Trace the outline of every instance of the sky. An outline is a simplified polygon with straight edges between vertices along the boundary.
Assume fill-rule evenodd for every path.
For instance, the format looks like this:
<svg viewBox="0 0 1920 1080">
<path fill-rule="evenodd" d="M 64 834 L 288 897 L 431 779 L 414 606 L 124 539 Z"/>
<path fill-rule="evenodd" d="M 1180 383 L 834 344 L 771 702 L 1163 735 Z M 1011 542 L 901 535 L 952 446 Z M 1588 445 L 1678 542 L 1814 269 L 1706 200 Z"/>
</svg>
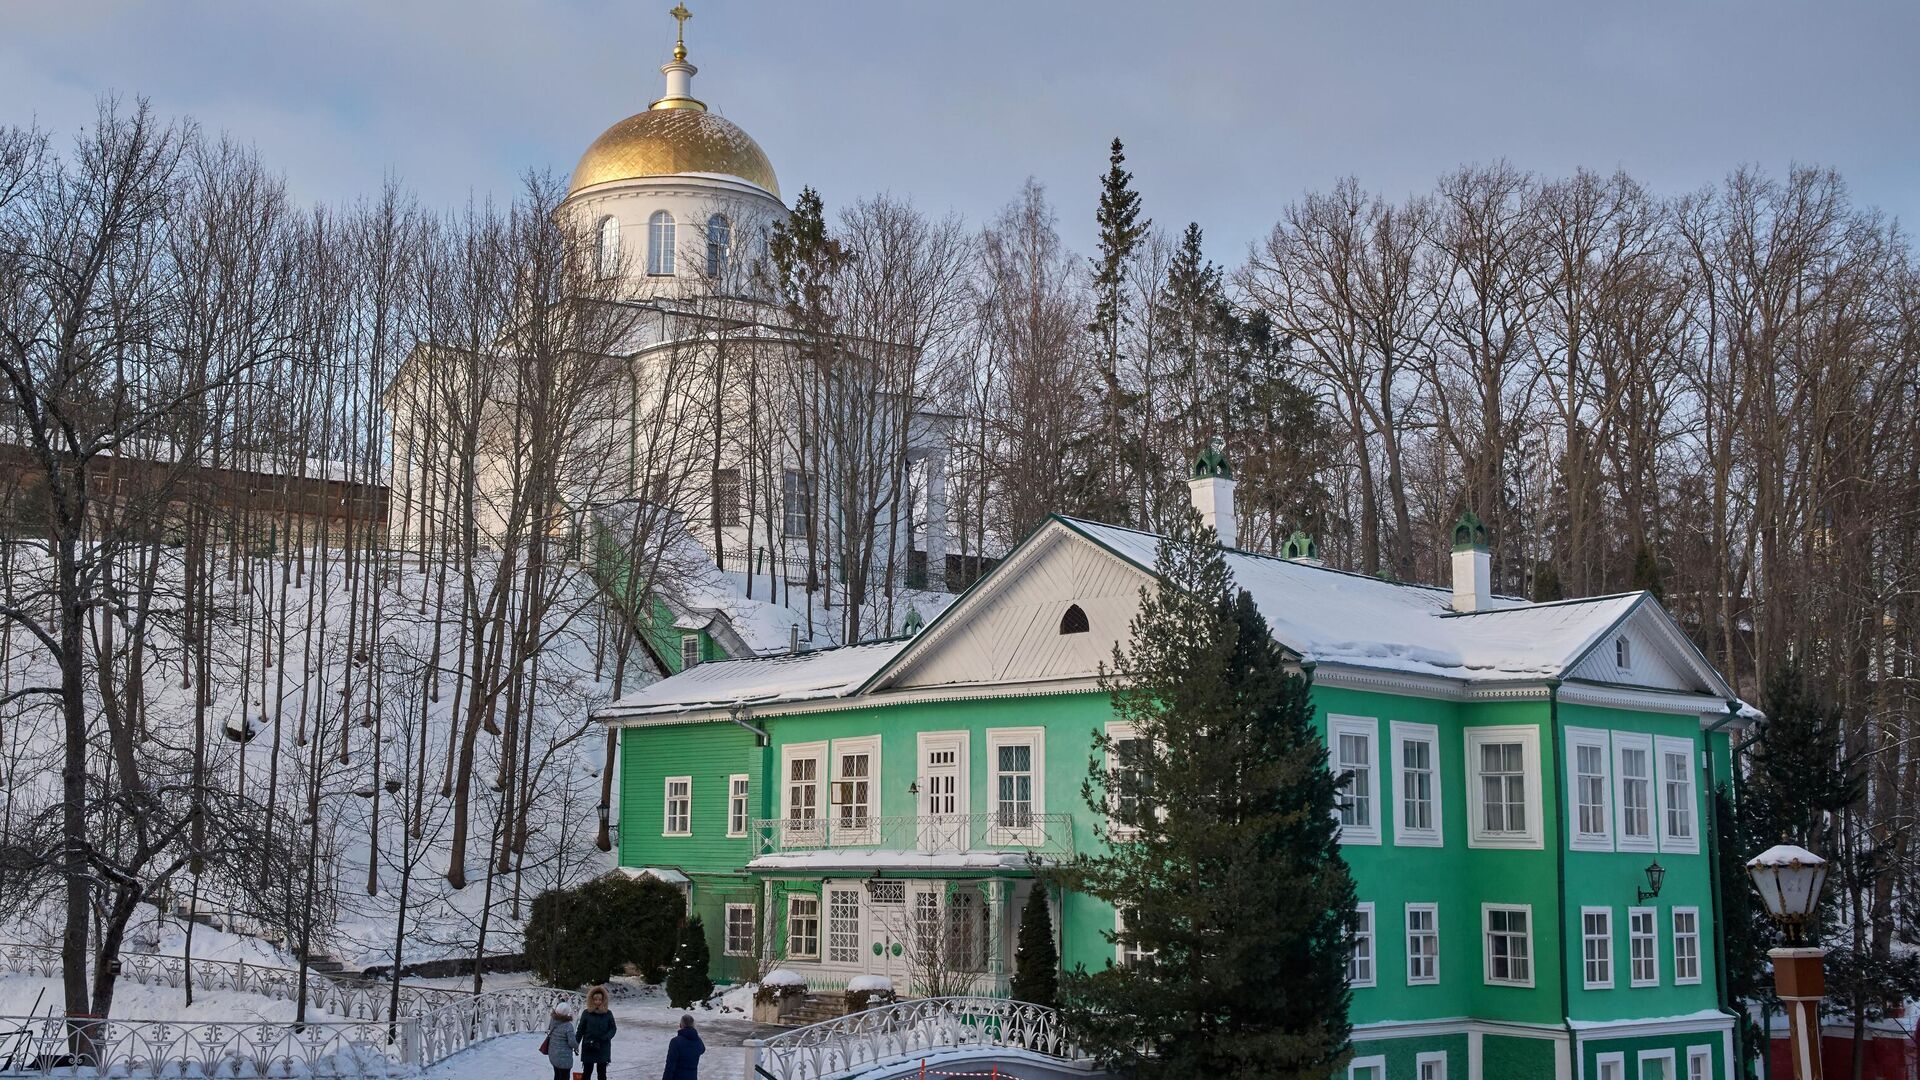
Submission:
<svg viewBox="0 0 1920 1080">
<path fill-rule="evenodd" d="M 1293 200 L 1347 176 L 1398 200 L 1457 166 L 1500 158 L 1544 175 L 1624 168 L 1661 195 L 1710 186 L 1744 163 L 1781 173 L 1796 162 L 1837 168 L 1857 199 L 1909 224 L 1920 218 L 1920 4 L 1740 2 L 1481 3 L 1474 0 L 1325 0 L 1319 3 L 1135 0 L 948 0 L 688 0 L 695 95 L 746 129 L 767 150 L 788 199 L 810 184 L 834 207 L 882 191 L 983 224 L 1033 175 L 1046 186 L 1066 242 L 1085 253 L 1094 243 L 1093 209 L 1110 139 L 1122 137 L 1147 215 L 1172 232 L 1198 221 L 1213 259 L 1236 264 Z M 64 139 L 92 119 L 100 95 L 146 96 L 158 110 L 253 144 L 301 200 L 343 201 L 372 193 L 392 174 L 430 206 L 455 208 L 471 197 L 510 198 L 529 169 L 566 174 L 598 132 L 659 96 L 674 29 L 667 0 L 152 0 L 0 0 L 0 125 L 36 122 Z"/>
</svg>

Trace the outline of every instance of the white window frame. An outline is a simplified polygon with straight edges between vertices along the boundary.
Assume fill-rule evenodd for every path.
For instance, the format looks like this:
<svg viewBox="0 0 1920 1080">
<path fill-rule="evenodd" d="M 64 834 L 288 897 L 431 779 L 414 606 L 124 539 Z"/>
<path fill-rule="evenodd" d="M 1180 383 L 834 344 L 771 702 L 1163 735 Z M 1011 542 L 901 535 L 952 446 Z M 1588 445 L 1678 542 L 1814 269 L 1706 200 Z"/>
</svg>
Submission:
<svg viewBox="0 0 1920 1080">
<path fill-rule="evenodd" d="M 1625 1080 L 1625 1052 L 1615 1051 L 1597 1054 L 1595 1060 L 1596 1080 Z"/>
<path fill-rule="evenodd" d="M 1703 962 L 1701 952 L 1702 936 L 1700 912 L 1699 907 L 1687 906 L 1676 906 L 1671 909 L 1669 922 L 1672 939 L 1671 955 L 1673 960 L 1675 985 L 1699 985 L 1702 981 Z M 1680 941 L 1684 938 L 1691 938 L 1691 956 L 1692 972 L 1689 976 L 1682 973 Z M 1681 933 L 1679 924 L 1683 915 L 1692 919 L 1692 932 L 1686 936 Z"/>
<path fill-rule="evenodd" d="M 1113 721 L 1105 724 L 1105 734 L 1110 744 L 1105 756 L 1105 768 L 1110 775 L 1119 768 L 1118 758 L 1111 748 L 1111 742 L 1123 740 L 1138 740 L 1139 736 L 1135 725 L 1129 722 Z M 1137 837 L 1140 831 L 1137 827 L 1121 825 L 1111 819 L 1112 808 L 1116 805 L 1117 795 L 1110 789 L 1106 794 L 1109 818 L 1107 825 L 1109 837 L 1114 840 L 1127 841 Z"/>
<path fill-rule="evenodd" d="M 1688 739 L 1662 736 L 1655 740 L 1654 769 L 1658 808 L 1657 830 L 1661 852 L 1694 854 L 1700 851 L 1701 818 L 1696 746 Z M 1684 763 L 1689 835 L 1682 837 L 1674 835 L 1670 828 L 1669 815 L 1672 809 L 1669 800 L 1666 770 L 1670 756 L 1682 759 Z"/>
<path fill-rule="evenodd" d="M 1349 986 L 1357 988 L 1375 987 L 1378 983 L 1379 963 L 1378 935 L 1374 902 L 1361 902 L 1356 905 L 1356 914 L 1363 916 L 1363 928 L 1355 931 L 1349 944 L 1348 965 Z M 1362 978 L 1354 978 L 1355 959 L 1364 956 L 1365 974 Z"/>
<path fill-rule="evenodd" d="M 917 817 L 916 846 L 923 851 L 964 851 L 968 849 L 970 833 L 970 732 L 963 730 L 921 731 L 916 736 L 916 781 L 921 789 L 912 812 Z M 930 805 L 933 795 L 930 777 L 927 772 L 929 755 L 936 751 L 952 751 L 955 759 L 954 809 L 952 814 L 934 814 Z"/>
<path fill-rule="evenodd" d="M 837 878 L 834 883 L 823 885 L 821 892 L 821 940 L 820 961 L 823 965 L 843 968 L 864 966 L 868 941 L 866 906 L 862 898 L 864 890 L 860 886 L 841 884 Z M 835 929 L 833 900 L 836 895 L 852 895 L 851 959 L 834 959 L 834 937 Z"/>
<path fill-rule="evenodd" d="M 1483 983 L 1492 986 L 1531 988 L 1535 986 L 1537 957 L 1534 942 L 1535 923 L 1532 917 L 1532 904 L 1504 904 L 1482 903 L 1483 969 Z M 1526 934 L 1525 938 L 1527 977 L 1524 981 L 1509 978 L 1500 980 L 1493 975 L 1494 958 L 1491 946 L 1492 941 L 1491 918 L 1495 911 L 1506 912 L 1520 912 L 1526 916 Z"/>
<path fill-rule="evenodd" d="M 733 774 L 728 777 L 728 838 L 742 838 L 747 836 L 751 827 L 750 775 L 746 774 Z"/>
<path fill-rule="evenodd" d="M 1037 727 L 991 728 L 986 731 L 988 782 L 986 791 L 988 818 L 987 843 L 996 846 L 1030 846 L 1039 844 L 1044 831 L 1041 819 L 1045 811 L 1045 728 Z M 1000 779 L 999 752 L 1002 746 L 1030 745 L 1031 801 L 1031 822 L 1027 827 L 999 825 L 999 795 Z"/>
<path fill-rule="evenodd" d="M 1406 985 L 1437 985 L 1440 981 L 1440 935 L 1437 903 L 1406 903 L 1403 925 L 1405 933 L 1406 971 Z M 1430 931 L 1422 931 L 1422 936 L 1430 936 L 1433 944 L 1431 975 L 1416 976 L 1413 969 L 1414 962 L 1418 955 L 1414 947 L 1415 932 L 1411 921 L 1416 913 L 1431 914 L 1431 926 Z"/>
<path fill-rule="evenodd" d="M 663 837 L 687 837 L 692 835 L 691 822 L 691 814 L 693 802 L 692 779 L 690 775 L 664 777 L 663 787 Z M 678 830 L 674 828 L 674 807 L 677 800 L 684 802 L 684 827 Z M 673 792 L 675 784 L 685 784 L 685 791 L 679 800 L 674 796 Z"/>
<path fill-rule="evenodd" d="M 787 744 L 782 749 L 780 765 L 779 809 L 782 846 L 813 846 L 824 840 L 826 826 L 831 810 L 827 788 L 829 764 L 828 755 L 829 743 L 825 741 Z M 798 786 L 792 778 L 793 762 L 811 759 L 815 764 L 814 776 L 810 784 L 814 792 L 813 809 L 816 815 L 810 819 L 794 817 L 793 791 Z"/>
<path fill-rule="evenodd" d="M 1372 1055 L 1365 1057 L 1355 1057 L 1350 1063 L 1347 1076 L 1348 1080 L 1387 1080 L 1387 1058 L 1383 1055 Z"/>
<path fill-rule="evenodd" d="M 685 671 L 697 666 L 702 662 L 700 637 L 698 633 L 684 633 L 681 638 L 680 647 L 681 670 Z"/>
<path fill-rule="evenodd" d="M 1380 754 L 1379 723 L 1376 718 L 1330 714 L 1327 720 L 1327 737 L 1330 756 L 1330 769 L 1337 775 L 1346 771 L 1346 766 L 1340 757 L 1340 744 L 1342 736 L 1356 736 L 1364 739 L 1368 758 L 1365 768 L 1364 789 L 1352 793 L 1366 800 L 1369 822 L 1365 826 L 1341 824 L 1339 830 L 1341 844 L 1378 845 L 1382 842 L 1381 818 L 1382 812 L 1379 795 L 1381 765 Z M 1336 806 L 1335 817 L 1339 820 L 1342 808 Z M 1343 786 L 1343 798 L 1347 797 Z"/>
<path fill-rule="evenodd" d="M 1633 667 L 1633 655 L 1632 640 L 1627 634 L 1621 634 L 1615 638 L 1615 664 L 1617 669 L 1624 672 L 1630 672 Z"/>
<path fill-rule="evenodd" d="M 1394 721 L 1390 724 L 1392 767 L 1392 788 L 1394 795 L 1394 843 L 1401 846 L 1440 847 L 1444 842 L 1443 803 L 1443 777 L 1438 726 L 1429 724 Z M 1419 828 L 1409 825 L 1406 812 L 1406 782 L 1409 770 L 1405 768 L 1403 747 L 1412 743 L 1426 743 L 1428 747 L 1430 827 Z"/>
<path fill-rule="evenodd" d="M 1652 907 L 1633 906 L 1628 908 L 1629 986 L 1635 988 L 1654 987 L 1660 984 L 1659 974 L 1660 966 L 1658 945 L 1659 941 L 1659 924 L 1657 908 Z M 1651 978 L 1640 978 L 1635 953 L 1635 944 L 1645 941 L 1650 952 L 1648 967 L 1653 973 Z M 1645 934 L 1636 933 L 1636 918 L 1645 917 L 1649 932 Z"/>
<path fill-rule="evenodd" d="M 821 940 L 824 930 L 824 893 L 797 893 L 787 896 L 786 952 L 789 959 L 818 961 L 820 955 Z M 813 924 L 813 949 L 809 952 L 796 952 L 793 948 L 794 935 L 793 930 L 796 917 L 793 909 L 796 903 L 812 903 L 814 913 L 807 917 Z"/>
<path fill-rule="evenodd" d="M 1659 824 L 1657 760 L 1651 735 L 1616 731 L 1612 733 L 1613 751 L 1613 789 L 1615 812 L 1615 850 L 1626 852 L 1656 852 Z M 1644 751 L 1647 763 L 1647 796 L 1648 828 L 1645 836 L 1632 836 L 1627 827 L 1626 787 L 1628 779 L 1624 765 L 1626 751 L 1635 749 Z"/>
<path fill-rule="evenodd" d="M 1415 1080 L 1447 1080 L 1448 1054 L 1444 1051 L 1417 1052 L 1415 1060 Z M 1438 1070 L 1428 1074 L 1425 1068 L 1430 1065 L 1438 1065 Z"/>
<path fill-rule="evenodd" d="M 1663 1049 L 1643 1050 L 1638 1053 L 1637 1066 L 1640 1080 L 1653 1080 L 1653 1074 L 1649 1072 L 1649 1066 L 1654 1063 L 1665 1062 L 1666 1068 L 1661 1076 L 1661 1080 L 1677 1080 L 1675 1071 L 1676 1055 L 1672 1047 Z"/>
<path fill-rule="evenodd" d="M 878 836 L 882 793 L 881 778 L 881 736 L 873 736 L 831 740 L 828 757 L 829 779 L 827 806 L 829 813 L 828 835 L 831 846 L 875 844 Z M 863 780 L 867 786 L 865 800 L 857 804 L 864 812 L 843 823 L 842 808 L 855 803 L 839 801 L 843 784 L 855 784 Z M 866 754 L 868 761 L 868 774 L 854 781 L 847 780 L 842 772 L 844 755 Z"/>
<path fill-rule="evenodd" d="M 676 271 L 675 246 L 677 242 L 677 222 L 669 211 L 661 209 L 649 216 L 647 227 L 647 276 L 673 277 Z"/>
<path fill-rule="evenodd" d="M 1116 939 L 1115 944 L 1116 953 L 1115 966 L 1125 968 L 1138 964 L 1142 960 L 1155 956 L 1158 950 L 1137 949 L 1130 954 L 1125 944 Z M 1116 934 L 1124 932 L 1126 928 L 1125 911 L 1124 907 L 1116 906 L 1114 910 Z"/>
<path fill-rule="evenodd" d="M 1580 926 L 1581 951 L 1580 956 L 1583 988 L 1589 990 L 1612 989 L 1615 984 L 1615 961 L 1612 931 L 1612 911 L 1611 907 L 1583 906 L 1580 910 L 1581 921 Z M 1605 979 L 1598 980 L 1591 978 L 1587 946 L 1592 941 L 1604 942 Z M 1593 935 L 1588 930 L 1586 920 L 1591 915 L 1603 916 L 1605 920 L 1604 935 Z"/>
<path fill-rule="evenodd" d="M 1467 786 L 1469 847 L 1503 849 L 1543 849 L 1539 728 L 1531 725 L 1504 725 L 1467 728 L 1464 733 Z M 1480 762 L 1482 746 L 1492 743 L 1520 742 L 1526 786 L 1522 808 L 1527 815 L 1526 828 L 1521 830 L 1492 831 L 1485 828 Z"/>
<path fill-rule="evenodd" d="M 621 268 L 621 222 L 612 215 L 603 215 L 596 224 L 596 277 L 603 280 L 618 276 Z"/>
<path fill-rule="evenodd" d="M 1567 727 L 1565 731 L 1567 752 L 1566 769 L 1566 790 L 1569 794 L 1569 845 L 1571 849 L 1589 851 L 1614 851 L 1613 832 L 1612 754 L 1607 731 L 1595 729 Z M 1601 764 L 1600 783 L 1600 832 L 1590 832 L 1582 830 L 1579 752 L 1582 748 L 1597 750 Z"/>
<path fill-rule="evenodd" d="M 1711 1045 L 1692 1045 L 1687 1048 L 1688 1080 L 1695 1080 L 1696 1076 L 1701 1080 L 1713 1080 L 1713 1050 Z M 1695 1065 L 1703 1062 L 1705 1066 L 1696 1072 Z"/>
<path fill-rule="evenodd" d="M 728 956 L 744 957 L 752 955 L 752 942 L 757 922 L 754 904 L 728 903 L 724 906 L 723 939 L 723 955 Z M 742 911 L 747 912 L 747 946 L 743 949 L 735 949 L 733 940 L 734 918 L 735 914 Z"/>
</svg>

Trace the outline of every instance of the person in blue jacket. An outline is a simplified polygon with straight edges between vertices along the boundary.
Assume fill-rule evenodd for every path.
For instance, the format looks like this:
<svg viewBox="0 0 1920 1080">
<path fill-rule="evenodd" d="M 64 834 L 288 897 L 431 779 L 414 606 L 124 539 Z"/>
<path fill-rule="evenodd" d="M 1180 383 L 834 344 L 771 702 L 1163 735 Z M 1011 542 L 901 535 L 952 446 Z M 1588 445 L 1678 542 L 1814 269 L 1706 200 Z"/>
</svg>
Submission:
<svg viewBox="0 0 1920 1080">
<path fill-rule="evenodd" d="M 669 1042 L 662 1080 L 698 1080 L 698 1060 L 704 1052 L 704 1044 L 696 1030 L 693 1015 L 687 1014 L 681 1017 L 679 1030 Z"/>
</svg>

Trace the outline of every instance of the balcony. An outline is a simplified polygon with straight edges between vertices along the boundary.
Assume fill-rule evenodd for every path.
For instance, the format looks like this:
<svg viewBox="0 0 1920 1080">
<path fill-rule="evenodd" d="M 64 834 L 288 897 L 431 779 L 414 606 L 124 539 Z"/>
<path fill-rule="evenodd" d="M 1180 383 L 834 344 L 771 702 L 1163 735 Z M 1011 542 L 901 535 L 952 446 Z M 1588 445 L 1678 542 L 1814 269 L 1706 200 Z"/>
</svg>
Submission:
<svg viewBox="0 0 1920 1080">
<path fill-rule="evenodd" d="M 1031 861 L 1056 862 L 1072 858 L 1074 851 L 1072 814 L 995 813 L 880 817 L 863 817 L 842 813 L 837 806 L 829 817 L 752 819 L 750 833 L 754 865 L 761 868 L 815 866 L 925 866 L 931 868 L 981 868 L 1021 866 Z"/>
</svg>

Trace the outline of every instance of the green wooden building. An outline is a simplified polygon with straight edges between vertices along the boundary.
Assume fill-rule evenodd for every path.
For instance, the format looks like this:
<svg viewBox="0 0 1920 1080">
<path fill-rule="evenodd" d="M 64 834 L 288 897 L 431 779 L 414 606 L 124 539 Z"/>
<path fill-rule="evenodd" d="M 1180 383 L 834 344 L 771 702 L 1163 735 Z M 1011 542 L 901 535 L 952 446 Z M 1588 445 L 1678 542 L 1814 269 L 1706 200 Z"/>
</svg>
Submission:
<svg viewBox="0 0 1920 1080">
<path fill-rule="evenodd" d="M 1711 791 L 1730 777 L 1730 741 L 1751 715 L 1652 595 L 1642 592 L 1537 605 L 1492 595 L 1484 531 L 1468 515 L 1456 530 L 1451 587 L 1400 584 L 1325 568 L 1302 537 L 1281 558 L 1232 550 L 1231 477 L 1202 457 L 1193 482 L 1196 505 L 1221 529 L 1237 584 L 1251 592 L 1281 645 L 1313 671 L 1315 703 L 1335 768 L 1351 775 L 1340 820 L 1365 922 L 1350 955 L 1356 1052 L 1350 1080 L 1732 1080 L 1733 1034 L 1719 959 L 1719 889 L 1714 867 Z M 718 977 L 751 978 L 784 968 L 819 990 L 884 975 L 903 993 L 1006 993 L 1020 908 L 1035 885 L 1034 866 L 1095 845 L 1097 817 L 1080 796 L 1097 730 L 1125 739 L 1095 678 L 1154 578 L 1156 536 L 1057 516 L 912 638 L 811 652 L 699 663 L 604 708 L 598 718 L 619 729 L 617 861 L 623 869 L 680 883 L 711 934 Z M 1127 964 L 1106 936 L 1121 915 L 1091 897 L 1050 895 L 1064 965 Z"/>
</svg>

